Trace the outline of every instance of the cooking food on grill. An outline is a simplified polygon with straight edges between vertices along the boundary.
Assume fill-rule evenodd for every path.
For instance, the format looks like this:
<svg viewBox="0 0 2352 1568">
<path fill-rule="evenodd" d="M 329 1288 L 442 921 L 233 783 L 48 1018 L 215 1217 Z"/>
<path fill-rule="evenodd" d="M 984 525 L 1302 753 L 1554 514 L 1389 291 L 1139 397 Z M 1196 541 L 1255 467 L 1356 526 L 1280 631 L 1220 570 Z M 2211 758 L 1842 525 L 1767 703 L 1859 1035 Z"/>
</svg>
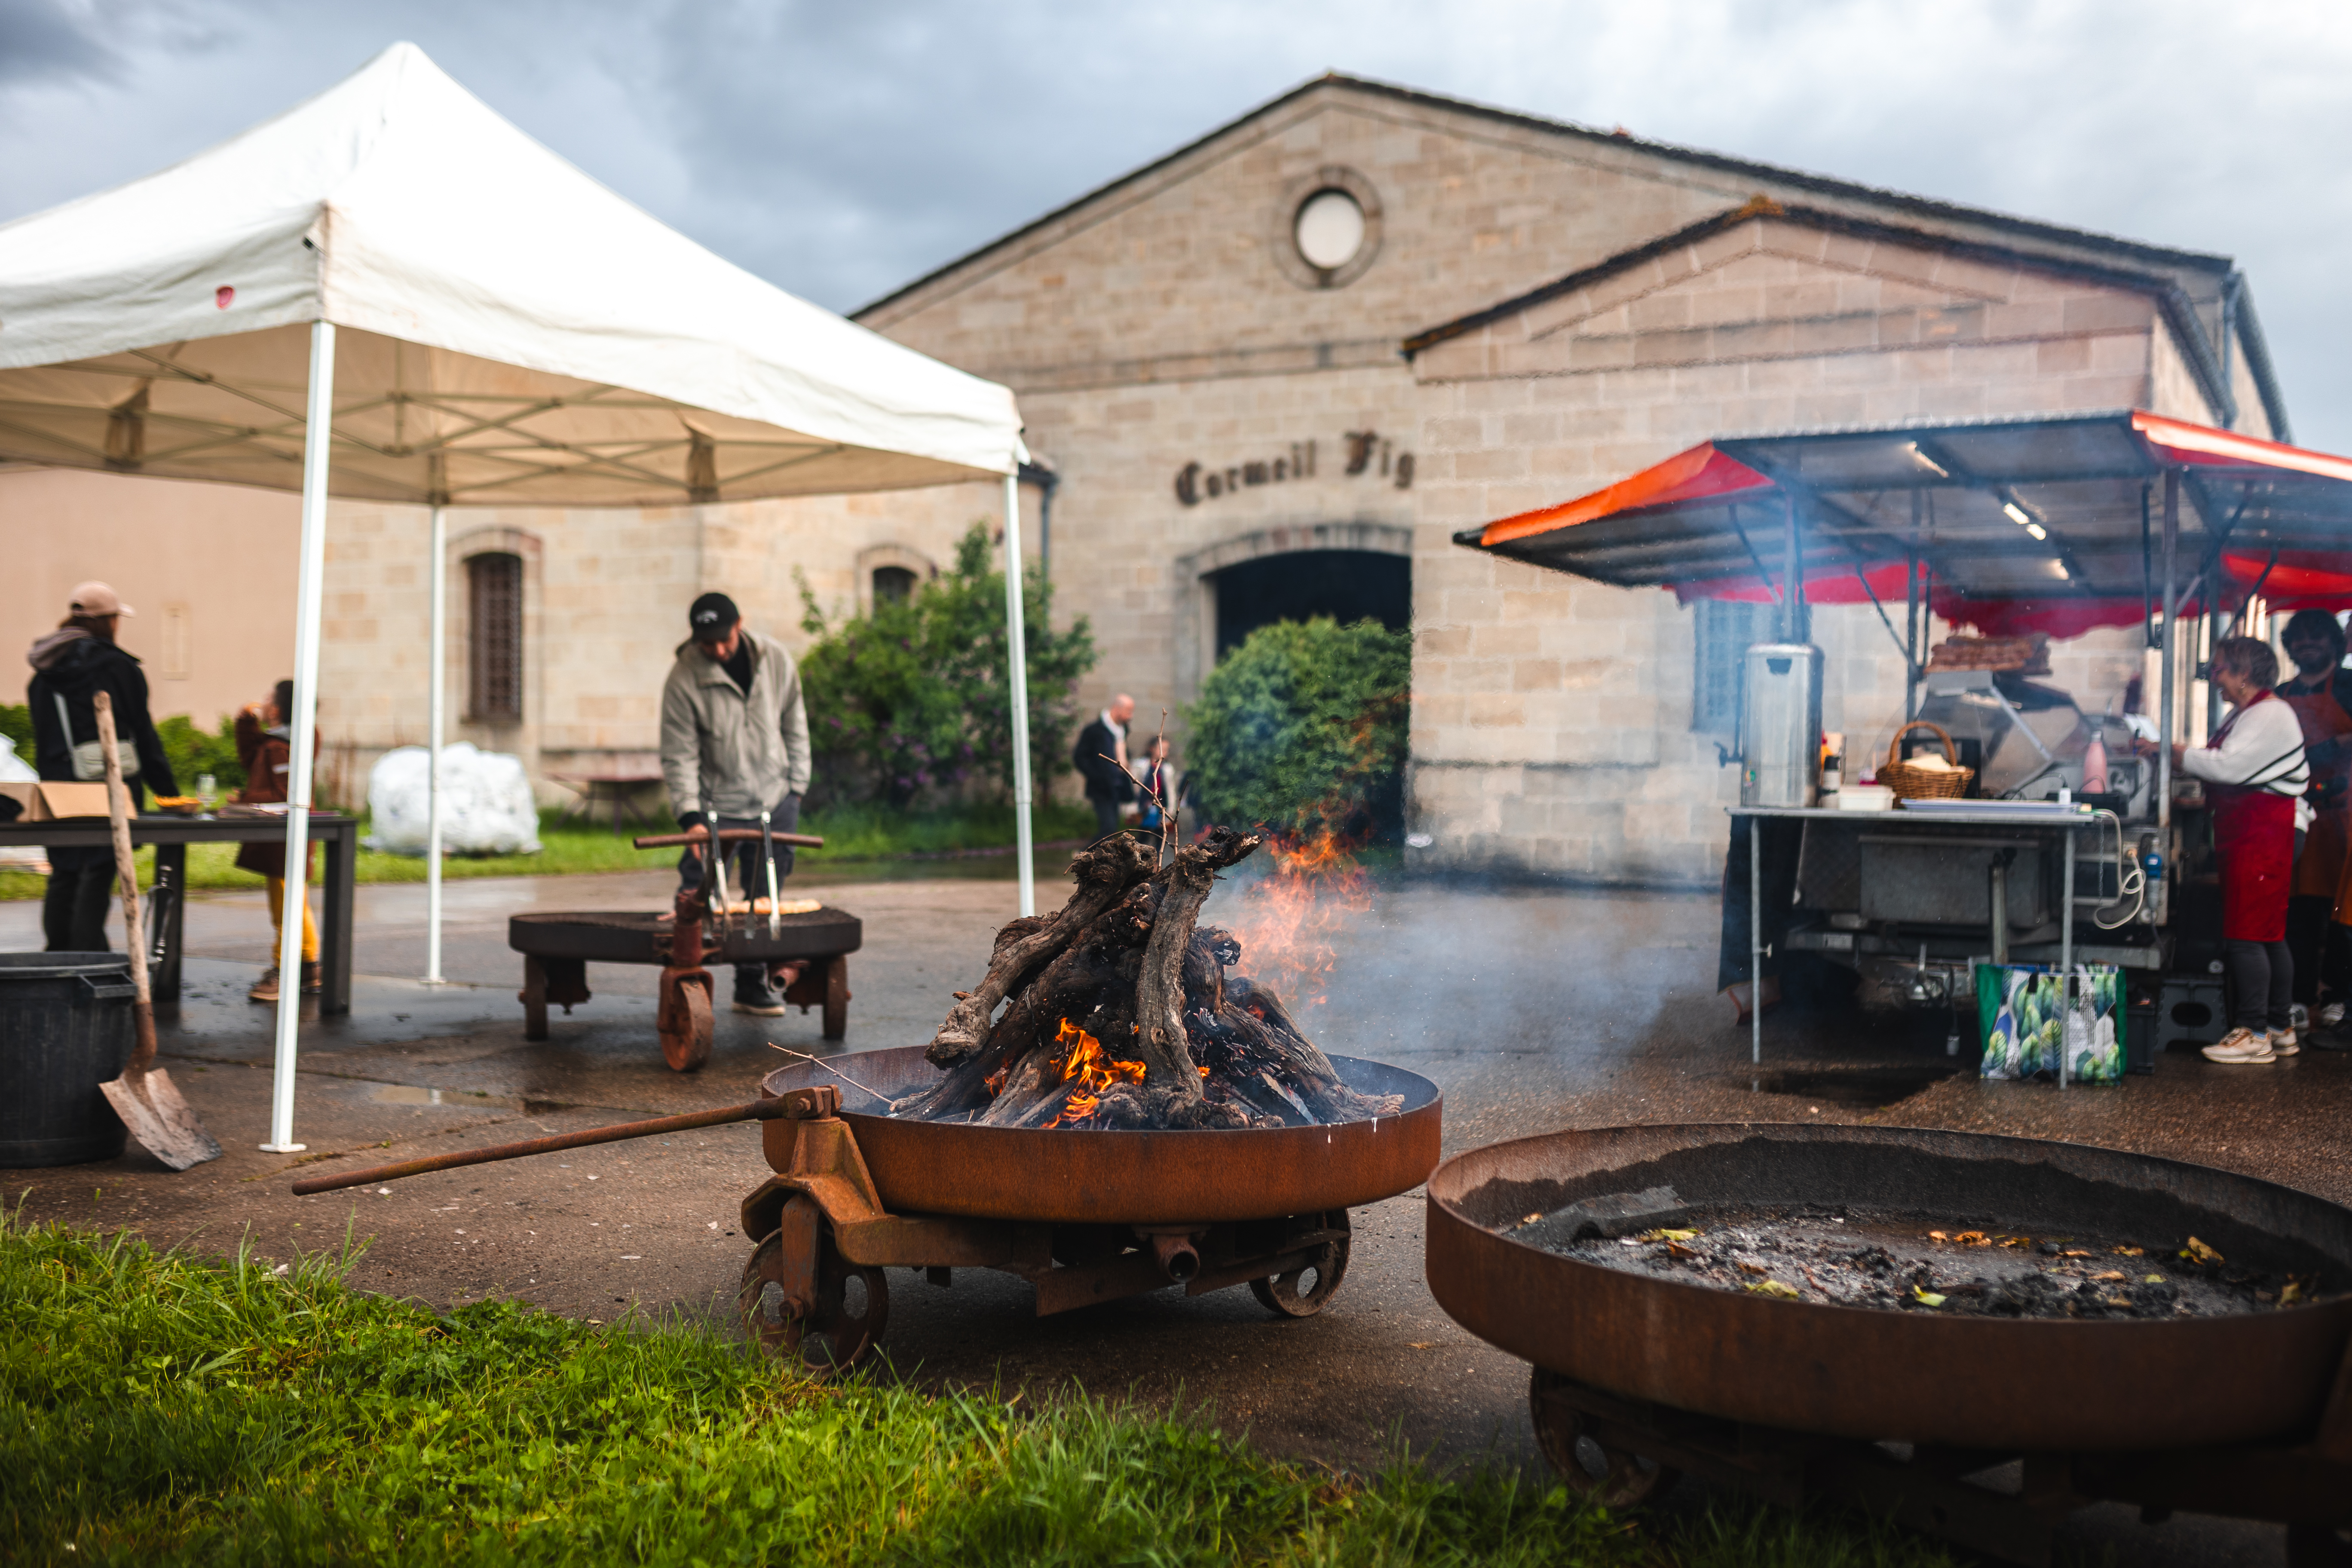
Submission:
<svg viewBox="0 0 2352 1568">
<path fill-rule="evenodd" d="M 1234 1129 L 1324 1124 L 1397 1114 L 1401 1098 L 1352 1091 L 1275 993 L 1231 972 L 1243 954 L 1231 932 L 1195 925 L 1218 872 L 1250 855 L 1262 839 L 1218 826 L 1161 868 L 1145 842 L 1121 834 L 1094 845 L 1073 860 L 1076 889 L 1060 911 L 1013 921 L 1000 931 L 986 976 L 957 1001 L 925 1055 L 944 1075 L 933 1088 L 894 1101 L 893 1115 L 1011 1128 L 1119 1129 Z"/>
<path fill-rule="evenodd" d="M 2130 1319 L 2218 1316 L 2294 1308 L 2343 1289 L 2319 1258 L 2234 1261 L 2196 1237 L 2139 1237 L 2083 1233 L 2053 1235 L 1846 1205 L 1685 1206 L 1666 1187 L 1581 1202 L 1506 1226 L 1505 1234 L 1580 1261 L 1723 1289 L 1823 1304 L 1986 1317 Z M 1617 1214 L 1657 1218 L 1641 1229 L 1611 1221 Z"/>
</svg>

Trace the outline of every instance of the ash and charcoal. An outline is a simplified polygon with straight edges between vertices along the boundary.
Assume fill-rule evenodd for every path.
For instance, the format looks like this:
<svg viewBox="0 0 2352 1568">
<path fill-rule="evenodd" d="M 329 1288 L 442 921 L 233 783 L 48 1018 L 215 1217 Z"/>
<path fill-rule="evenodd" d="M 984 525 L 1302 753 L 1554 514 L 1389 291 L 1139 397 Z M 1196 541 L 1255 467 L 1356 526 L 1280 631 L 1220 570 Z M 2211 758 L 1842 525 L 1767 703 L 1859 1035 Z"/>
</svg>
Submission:
<svg viewBox="0 0 2352 1568">
<path fill-rule="evenodd" d="M 1326 1124 L 1399 1113 L 1401 1096 L 1363 1096 L 1348 1088 L 1278 995 L 1233 971 L 1242 949 L 1229 931 L 1195 926 L 1218 874 L 1258 848 L 1261 839 L 1217 827 L 1162 867 L 1143 841 L 1118 835 L 1089 847 L 1072 862 L 1076 889 L 1062 910 L 1013 921 L 1000 931 L 987 973 L 974 991 L 961 993 L 925 1055 L 943 1074 L 933 1087 L 893 1102 L 892 1116 L 1038 1130 L 1244 1129 Z"/>
<path fill-rule="evenodd" d="M 1916 1215 L 1808 1205 L 1745 1208 L 1681 1204 L 1669 1187 L 1586 1200 L 1507 1226 L 1505 1234 L 1581 1262 L 1702 1286 L 1819 1304 L 2017 1319 L 2162 1319 L 2242 1314 L 2310 1303 L 2321 1295 L 2321 1279 L 2238 1266 L 2196 1237 L 2137 1239 L 2091 1235 L 2055 1236 L 1983 1228 Z"/>
</svg>

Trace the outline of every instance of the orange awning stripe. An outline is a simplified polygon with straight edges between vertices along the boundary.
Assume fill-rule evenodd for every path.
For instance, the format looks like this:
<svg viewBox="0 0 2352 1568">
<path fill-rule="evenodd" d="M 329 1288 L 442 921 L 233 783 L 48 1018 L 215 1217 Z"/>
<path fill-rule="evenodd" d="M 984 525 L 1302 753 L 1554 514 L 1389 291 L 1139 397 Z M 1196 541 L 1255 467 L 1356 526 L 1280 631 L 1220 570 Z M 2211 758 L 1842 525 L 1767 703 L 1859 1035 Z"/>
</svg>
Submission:
<svg viewBox="0 0 2352 1568">
<path fill-rule="evenodd" d="M 2131 416 L 2134 429 L 2159 449 L 2159 455 L 2187 464 L 2243 466 L 2286 469 L 2352 481 L 2352 459 L 2316 452 L 2213 427 L 2188 423 L 2137 410 Z"/>
<path fill-rule="evenodd" d="M 1772 488 L 1770 480 L 1722 452 L 1709 443 L 1691 448 L 1604 489 L 1570 501 L 1498 520 L 1486 526 L 1480 543 L 1488 547 L 1641 509 Z"/>
</svg>

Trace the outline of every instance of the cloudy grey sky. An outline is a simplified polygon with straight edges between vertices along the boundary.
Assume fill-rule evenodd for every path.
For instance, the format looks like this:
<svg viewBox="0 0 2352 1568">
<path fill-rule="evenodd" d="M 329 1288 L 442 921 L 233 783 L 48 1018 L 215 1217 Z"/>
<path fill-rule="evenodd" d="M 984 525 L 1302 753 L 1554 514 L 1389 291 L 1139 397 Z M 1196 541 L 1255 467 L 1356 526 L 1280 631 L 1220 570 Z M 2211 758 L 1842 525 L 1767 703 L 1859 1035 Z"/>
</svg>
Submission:
<svg viewBox="0 0 2352 1568">
<path fill-rule="evenodd" d="M 411 38 L 498 111 L 643 206 L 731 259 L 823 304 L 846 310 L 1328 68 L 2119 235 L 2235 256 L 2247 269 L 2302 442 L 2352 452 L 2352 313 L 2342 284 L 2352 213 L 2352 7 L 2313 0 L 1671 0 L 1631 6 L 1619 0 L 0 0 L 0 219 L 26 213 L 172 163 L 328 86 L 395 39 Z"/>
</svg>

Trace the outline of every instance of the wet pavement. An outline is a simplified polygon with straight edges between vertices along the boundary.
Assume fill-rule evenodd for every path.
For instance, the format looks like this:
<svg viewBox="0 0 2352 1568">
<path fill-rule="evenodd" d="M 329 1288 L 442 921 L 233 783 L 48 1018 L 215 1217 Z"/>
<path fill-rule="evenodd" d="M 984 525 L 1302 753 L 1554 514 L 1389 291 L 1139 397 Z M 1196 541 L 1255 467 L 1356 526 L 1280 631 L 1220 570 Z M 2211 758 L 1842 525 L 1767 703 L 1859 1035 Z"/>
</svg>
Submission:
<svg viewBox="0 0 2352 1568">
<path fill-rule="evenodd" d="M 659 873 L 450 883 L 444 987 L 421 984 L 424 891 L 413 885 L 361 889 L 353 1014 L 305 1026 L 295 1121 L 304 1155 L 267 1155 L 270 1013 L 242 996 L 271 945 L 258 895 L 195 895 L 189 903 L 188 999 L 163 1037 L 167 1067 L 229 1152 L 223 1161 L 174 1175 L 134 1148 L 114 1163 L 8 1173 L 28 1219 L 139 1227 L 156 1240 L 269 1254 L 366 1242 L 358 1283 L 446 1306 L 498 1292 L 605 1322 L 629 1310 L 723 1314 L 750 1243 L 735 1234 L 737 1202 L 767 1173 L 751 1128 L 726 1127 L 297 1200 L 287 1191 L 296 1168 L 336 1169 L 745 1100 L 784 1047 L 820 1049 L 816 1014 L 759 1020 L 720 1011 L 711 1062 L 697 1076 L 670 1074 L 654 1041 L 654 969 L 592 965 L 593 997 L 537 1045 L 522 1041 L 519 958 L 505 948 L 505 917 L 526 910 L 662 908 L 671 884 Z M 2276 1066 L 2221 1068 L 2183 1050 L 2113 1089 L 1986 1082 L 1943 1052 L 1940 1032 L 1776 1014 L 1767 1019 L 1761 1066 L 1713 985 L 1717 910 L 1708 896 L 1412 884 L 1383 890 L 1336 932 L 1328 1001 L 1301 1016 L 1328 1050 L 1388 1061 L 1433 1078 L 1445 1092 L 1447 1152 L 1567 1126 L 1725 1120 L 1867 1121 L 2074 1139 L 2244 1171 L 2352 1203 L 2352 1056 L 2308 1051 Z M 1040 1321 L 1023 1282 L 964 1269 L 945 1290 L 893 1270 L 886 1349 L 898 1375 L 961 1383 L 1079 1384 L 1097 1393 L 1207 1405 L 1269 1447 L 1360 1468 L 1376 1464 L 1395 1439 L 1449 1459 L 1536 1464 L 1522 1365 L 1475 1341 L 1438 1311 L 1421 1281 L 1422 1199 L 1418 1192 L 1358 1211 L 1347 1284 L 1317 1319 L 1274 1320 L 1239 1288 L 1189 1300 L 1170 1291 Z M 865 919 L 866 948 L 850 961 L 850 1050 L 923 1044 L 1015 907 L 1009 863 L 982 859 L 793 883 Z M 2099 1509 L 2068 1524 L 2069 1543 L 2126 1563 L 2228 1564 L 2281 1562 L 2279 1531 L 2185 1518 L 2151 1528 L 2123 1509 Z M 0 950 L 38 947 L 38 906 L 0 903 Z M 1234 894 L 1220 891 L 1203 923 L 1229 922 Z"/>
</svg>

